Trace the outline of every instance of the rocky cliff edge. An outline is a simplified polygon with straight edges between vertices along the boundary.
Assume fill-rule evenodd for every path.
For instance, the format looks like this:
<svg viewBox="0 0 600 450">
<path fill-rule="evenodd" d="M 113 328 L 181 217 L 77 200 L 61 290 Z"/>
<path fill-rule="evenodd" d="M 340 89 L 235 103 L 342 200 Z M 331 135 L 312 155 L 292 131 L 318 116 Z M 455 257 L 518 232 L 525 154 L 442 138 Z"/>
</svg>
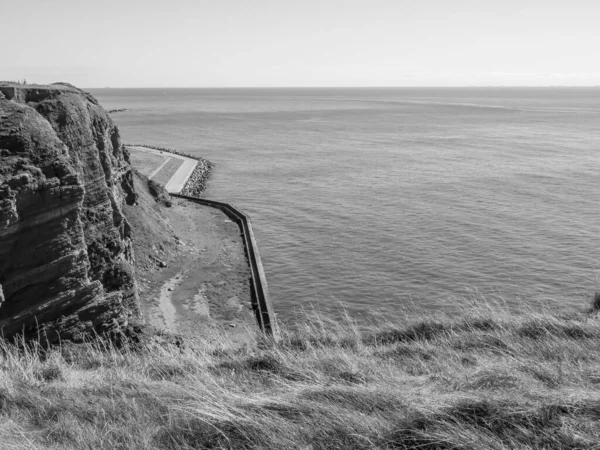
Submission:
<svg viewBox="0 0 600 450">
<path fill-rule="evenodd" d="M 129 225 L 122 212 L 122 204 L 134 205 L 137 199 L 128 155 L 121 142 L 118 130 L 106 112 L 92 96 L 68 84 L 41 86 L 0 83 L 0 336 L 10 337 L 20 333 L 52 342 L 61 339 L 80 341 L 90 334 L 123 333 L 131 319 L 139 316 L 139 303 L 133 265 L 134 258 Z"/>
</svg>

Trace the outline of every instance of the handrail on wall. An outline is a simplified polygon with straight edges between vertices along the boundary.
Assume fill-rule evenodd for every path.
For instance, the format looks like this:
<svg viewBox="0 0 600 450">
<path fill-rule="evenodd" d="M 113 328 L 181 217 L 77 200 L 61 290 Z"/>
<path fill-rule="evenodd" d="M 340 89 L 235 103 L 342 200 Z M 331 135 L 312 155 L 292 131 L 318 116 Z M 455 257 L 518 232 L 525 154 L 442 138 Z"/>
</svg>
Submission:
<svg viewBox="0 0 600 450">
<path fill-rule="evenodd" d="M 251 292 L 252 306 L 260 329 L 277 340 L 279 337 L 279 332 L 273 307 L 269 298 L 266 278 L 260 257 L 249 217 L 231 205 L 221 202 L 190 196 L 178 194 L 170 194 L 172 197 L 181 198 L 200 204 L 216 208 L 223 212 L 240 227 L 246 254 L 250 265 L 251 273 Z"/>
</svg>

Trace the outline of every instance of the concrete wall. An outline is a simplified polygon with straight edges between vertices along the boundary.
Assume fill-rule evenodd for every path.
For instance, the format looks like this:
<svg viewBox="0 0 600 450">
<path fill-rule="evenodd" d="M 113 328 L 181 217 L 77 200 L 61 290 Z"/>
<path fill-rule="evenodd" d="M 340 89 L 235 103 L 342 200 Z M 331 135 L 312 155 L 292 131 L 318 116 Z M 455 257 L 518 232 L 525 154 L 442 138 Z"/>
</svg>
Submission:
<svg viewBox="0 0 600 450">
<path fill-rule="evenodd" d="M 219 209 L 223 212 L 240 227 L 244 243 L 246 254 L 250 265 L 251 273 L 252 304 L 259 327 L 266 333 L 272 335 L 275 339 L 279 339 L 279 332 L 276 321 L 275 313 L 268 294 L 268 288 L 266 278 L 255 239 L 250 220 L 246 215 L 234 207 L 226 203 L 176 194 L 171 194 L 172 197 L 181 198 L 201 204 Z"/>
</svg>

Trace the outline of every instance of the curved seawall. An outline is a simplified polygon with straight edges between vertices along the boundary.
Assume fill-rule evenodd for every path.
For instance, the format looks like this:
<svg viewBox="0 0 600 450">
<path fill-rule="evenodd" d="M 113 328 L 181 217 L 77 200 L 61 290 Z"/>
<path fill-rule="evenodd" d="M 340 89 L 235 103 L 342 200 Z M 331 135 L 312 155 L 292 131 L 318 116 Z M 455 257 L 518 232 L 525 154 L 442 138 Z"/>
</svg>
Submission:
<svg viewBox="0 0 600 450">
<path fill-rule="evenodd" d="M 252 305 L 259 327 L 266 333 L 278 339 L 279 333 L 273 308 L 268 293 L 268 288 L 266 278 L 260 257 L 249 217 L 231 205 L 221 202 L 195 197 L 171 193 L 172 197 L 185 199 L 199 204 L 216 208 L 223 212 L 240 227 L 246 253 L 249 263 L 251 271 L 251 289 Z"/>
</svg>

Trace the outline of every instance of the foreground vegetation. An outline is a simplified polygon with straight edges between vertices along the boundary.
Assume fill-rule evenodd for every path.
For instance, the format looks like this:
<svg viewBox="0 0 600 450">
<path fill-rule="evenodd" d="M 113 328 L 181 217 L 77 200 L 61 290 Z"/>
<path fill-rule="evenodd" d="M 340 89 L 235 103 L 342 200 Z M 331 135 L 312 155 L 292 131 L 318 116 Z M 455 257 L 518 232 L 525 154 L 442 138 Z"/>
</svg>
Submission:
<svg viewBox="0 0 600 450">
<path fill-rule="evenodd" d="M 523 449 L 600 449 L 600 318 L 597 313 L 568 314 L 545 312 L 512 314 L 497 310 L 478 310 L 460 318 L 436 317 L 412 320 L 400 325 L 375 325 L 360 331 L 349 321 L 335 322 L 310 317 L 298 331 L 284 330 L 282 342 L 274 343 L 257 336 L 253 345 L 237 346 L 224 335 L 202 342 L 187 342 L 183 347 L 149 339 L 141 346 L 123 349 L 101 342 L 43 350 L 38 346 L 3 344 L 0 353 L 0 448 L 75 449 L 247 449 Z"/>
</svg>

